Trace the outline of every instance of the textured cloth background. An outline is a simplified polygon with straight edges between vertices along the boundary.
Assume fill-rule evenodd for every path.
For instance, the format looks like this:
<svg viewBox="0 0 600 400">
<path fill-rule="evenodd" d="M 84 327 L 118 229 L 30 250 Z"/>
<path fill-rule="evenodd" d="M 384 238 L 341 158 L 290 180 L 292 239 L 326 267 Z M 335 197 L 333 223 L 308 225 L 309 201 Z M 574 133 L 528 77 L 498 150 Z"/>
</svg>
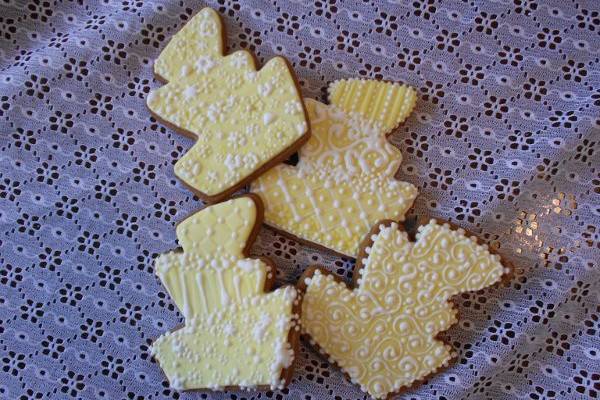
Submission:
<svg viewBox="0 0 600 400">
<path fill-rule="evenodd" d="M 457 298 L 462 321 L 445 334 L 460 355 L 456 365 L 402 396 L 407 399 L 596 399 L 600 392 L 600 274 L 597 264 L 600 259 L 600 21 L 598 1 L 530 0 L 388 2 L 372 1 L 259 1 L 221 0 L 207 2 L 223 15 L 231 50 L 246 48 L 256 53 L 262 62 L 280 53 L 293 63 L 305 95 L 323 100 L 328 81 L 357 76 L 403 81 L 417 88 L 420 97 L 414 114 L 390 139 L 405 155 L 398 177 L 420 187 L 413 213 L 450 220 L 480 235 L 518 268 L 511 285 Z M 195 399 L 285 398 L 296 399 L 353 399 L 366 397 L 340 371 L 302 344 L 292 385 L 282 392 L 176 393 L 147 352 L 152 339 L 183 321 L 152 271 L 153 256 L 176 247 L 174 224 L 204 206 L 174 178 L 173 165 L 192 143 L 152 120 L 145 106 L 144 96 L 155 86 L 151 65 L 172 34 L 206 4 L 199 2 L 2 0 L 0 12 L 0 398 Z M 279 267 L 278 282 L 293 283 L 308 264 L 322 263 L 348 280 L 354 262 L 296 243 L 265 227 L 252 253 L 272 257 Z"/>
</svg>

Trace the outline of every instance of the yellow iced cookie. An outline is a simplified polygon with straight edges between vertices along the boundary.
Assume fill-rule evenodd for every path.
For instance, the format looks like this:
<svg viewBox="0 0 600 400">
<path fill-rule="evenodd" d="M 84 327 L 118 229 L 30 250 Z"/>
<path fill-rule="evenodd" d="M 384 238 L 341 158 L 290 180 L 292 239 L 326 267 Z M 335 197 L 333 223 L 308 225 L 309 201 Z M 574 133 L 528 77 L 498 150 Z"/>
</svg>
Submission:
<svg viewBox="0 0 600 400">
<path fill-rule="evenodd" d="M 355 384 L 375 398 L 382 398 L 427 376 L 446 364 L 453 357 L 451 348 L 435 338 L 438 333 L 447 329 L 457 321 L 456 312 L 448 301 L 454 294 L 480 289 L 498 282 L 506 270 L 500 262 L 498 256 L 490 254 L 486 246 L 478 245 L 475 239 L 466 236 L 463 230 L 453 231 L 447 224 L 440 225 L 433 221 L 419 228 L 415 244 L 409 241 L 406 233 L 399 230 L 396 223 L 381 224 L 371 238 L 373 243 L 361 252 L 355 272 L 356 288 L 351 290 L 328 274 L 312 268 L 302 279 L 300 288 L 307 287 L 302 306 L 302 332 L 310 335 L 311 343 L 315 344 L 346 372 Z"/>
<path fill-rule="evenodd" d="M 217 389 L 236 386 L 281 388 L 285 383 L 284 370 L 290 367 L 293 362 L 296 318 L 293 308 L 296 297 L 296 289 L 288 286 L 266 294 L 275 273 L 263 260 L 246 258 L 245 251 L 255 235 L 262 218 L 256 202 L 261 200 L 252 196 L 244 196 L 208 207 L 189 217 L 177 226 L 177 236 L 184 251 L 165 253 L 156 259 L 156 272 L 185 318 L 185 327 L 161 336 L 153 344 L 152 351 L 173 387 L 181 390 L 206 388 Z"/>
<path fill-rule="evenodd" d="M 382 219 L 393 219 L 402 221 L 417 194 L 416 188 L 411 184 L 395 180 L 394 175 L 401 162 L 401 155 L 398 149 L 387 142 L 386 135 L 407 118 L 415 105 L 416 95 L 412 88 L 398 84 L 367 80 L 344 80 L 334 82 L 329 89 L 330 106 L 311 99 L 305 99 L 311 127 L 311 138 L 300 150 L 300 160 L 297 166 L 279 165 L 258 178 L 252 188 L 262 199 L 265 204 L 265 220 L 267 224 L 346 255 L 356 257 L 360 243 L 373 224 Z"/>
<path fill-rule="evenodd" d="M 148 95 L 147 102 L 149 108 L 157 117 L 197 139 L 197 143 L 175 164 L 175 174 L 204 199 L 211 202 L 223 199 L 238 189 L 251 179 L 279 161 L 283 161 L 308 139 L 308 126 L 304 107 L 291 70 L 284 58 L 274 57 L 257 73 L 254 58 L 246 51 L 239 51 L 227 56 L 223 55 L 224 47 L 222 26 L 218 13 L 206 7 L 190 20 L 172 39 L 155 62 L 155 73 L 168 83 Z"/>
</svg>

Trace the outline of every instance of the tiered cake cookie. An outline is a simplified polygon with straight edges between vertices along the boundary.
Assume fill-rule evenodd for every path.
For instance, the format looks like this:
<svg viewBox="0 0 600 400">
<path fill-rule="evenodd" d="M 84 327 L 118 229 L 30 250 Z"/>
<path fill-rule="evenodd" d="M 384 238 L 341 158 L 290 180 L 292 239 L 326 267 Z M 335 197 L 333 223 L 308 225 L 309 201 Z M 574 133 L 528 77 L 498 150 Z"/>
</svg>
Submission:
<svg viewBox="0 0 600 400">
<path fill-rule="evenodd" d="M 252 55 L 246 51 L 239 51 L 224 57 L 223 29 L 218 13 L 206 7 L 190 20 L 172 39 L 156 61 L 154 66 L 157 76 L 168 83 L 148 95 L 147 103 L 151 111 L 161 120 L 197 140 L 190 150 L 175 164 L 175 174 L 204 200 L 211 202 L 222 200 L 233 193 L 255 177 L 277 163 L 284 160 L 308 140 L 309 132 L 305 111 L 294 76 L 285 59 L 278 57 L 272 59 L 258 72 Z"/>
<path fill-rule="evenodd" d="M 406 212 L 411 206 L 417 194 L 417 190 L 412 184 L 395 180 L 394 176 L 401 162 L 401 155 L 397 148 L 387 142 L 386 135 L 407 118 L 415 105 L 416 97 L 413 89 L 399 84 L 367 80 L 342 80 L 333 83 L 329 89 L 330 106 L 311 99 L 305 99 L 310 121 L 312 136 L 306 145 L 300 149 L 300 159 L 297 166 L 279 165 L 259 177 L 251 187 L 262 199 L 265 205 L 265 219 L 267 224 L 292 234 L 298 238 L 313 242 L 351 257 L 356 257 L 360 242 L 378 220 L 389 218 L 402 221 Z"/>
<path fill-rule="evenodd" d="M 497 257 L 462 231 L 432 221 L 419 227 L 415 244 L 390 218 L 401 222 L 418 193 L 414 185 L 393 179 L 401 161 L 401 154 L 385 137 L 409 116 L 417 98 L 414 89 L 394 83 L 353 79 L 334 82 L 329 88 L 330 106 L 306 98 L 306 112 L 292 72 L 283 58 L 273 58 L 258 72 L 251 54 L 243 50 L 224 57 L 223 28 L 216 12 L 205 8 L 177 33 L 155 63 L 155 73 L 168 83 L 147 96 L 148 106 L 157 117 L 198 140 L 175 165 L 175 174 L 201 197 L 212 203 L 223 199 L 256 177 L 253 188 L 259 195 L 248 195 L 212 205 L 186 219 L 176 229 L 183 251 L 166 253 L 156 259 L 156 272 L 185 318 L 185 326 L 158 338 L 151 349 L 175 389 L 282 388 L 290 378 L 302 310 L 302 332 L 365 391 L 375 398 L 384 398 L 420 380 L 448 363 L 454 352 L 435 336 L 456 322 L 456 313 L 450 302 L 452 295 L 483 288 L 497 282 L 506 271 Z M 349 289 L 319 267 L 308 268 L 297 287 L 306 292 L 301 307 L 297 289 L 288 286 L 269 292 L 275 271 L 267 260 L 247 258 L 246 252 L 255 237 L 263 216 L 261 197 L 266 207 L 266 223 L 298 237 L 357 259 L 354 289 Z M 277 165 L 307 141 L 297 166 Z M 313 135 L 309 141 L 308 116 Z"/>
<path fill-rule="evenodd" d="M 449 302 L 450 297 L 461 292 L 477 290 L 496 283 L 507 270 L 501 264 L 498 256 L 490 254 L 486 246 L 479 245 L 474 237 L 466 237 L 464 230 L 451 230 L 447 224 L 440 225 L 433 221 L 418 228 L 416 243 L 410 242 L 407 234 L 399 229 L 397 223 L 387 222 L 376 226 L 360 254 L 354 274 L 356 288 L 348 289 L 345 284 L 336 281 L 333 276 L 317 268 L 308 269 L 299 283 L 301 290 L 306 290 L 302 305 L 302 331 L 310 337 L 311 343 L 315 345 L 350 376 L 351 380 L 375 398 L 383 398 L 422 379 L 448 363 L 453 356 L 451 348 L 435 338 L 438 333 L 447 329 L 457 321 L 456 311 Z"/>
<path fill-rule="evenodd" d="M 159 256 L 156 261 L 156 272 L 185 318 L 184 327 L 160 336 L 153 345 L 152 351 L 174 388 L 183 390 L 205 388 L 216 389 L 228 387 L 258 387 L 281 388 L 290 376 L 284 372 L 292 365 L 297 338 L 296 289 L 287 286 L 268 293 L 276 271 L 265 260 L 247 258 L 245 252 L 254 239 L 262 218 L 259 199 L 254 196 L 244 196 L 205 208 L 182 222 L 177 228 L 177 236 L 183 249 L 183 252 L 172 252 Z"/>
</svg>

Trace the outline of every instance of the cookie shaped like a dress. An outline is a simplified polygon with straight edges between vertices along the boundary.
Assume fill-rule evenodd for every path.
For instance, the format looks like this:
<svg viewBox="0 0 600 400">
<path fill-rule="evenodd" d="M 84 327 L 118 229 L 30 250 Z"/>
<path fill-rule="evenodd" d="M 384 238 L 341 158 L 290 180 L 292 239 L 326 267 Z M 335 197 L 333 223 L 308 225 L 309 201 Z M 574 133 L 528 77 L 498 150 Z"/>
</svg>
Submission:
<svg viewBox="0 0 600 400">
<path fill-rule="evenodd" d="M 457 322 L 456 311 L 449 302 L 450 297 L 461 292 L 478 290 L 498 282 L 506 271 L 497 255 L 490 254 L 486 246 L 477 244 L 475 238 L 467 237 L 462 230 L 453 230 L 446 224 L 440 225 L 433 221 L 419 227 L 415 244 L 410 241 L 407 234 L 399 229 L 396 223 L 380 224 L 371 236 L 372 244 L 365 248 L 358 261 L 355 273 L 356 288 L 348 289 L 346 285 L 318 268 L 307 271 L 299 286 L 306 290 L 302 305 L 302 330 L 318 348 L 349 375 L 352 381 L 375 398 L 381 399 L 424 378 L 449 362 L 453 355 L 451 347 L 436 339 L 436 335 Z"/>
<path fill-rule="evenodd" d="M 264 260 L 248 258 L 244 254 L 256 233 L 261 217 L 257 204 L 260 200 L 251 196 L 244 196 L 208 207 L 187 218 L 177 228 L 177 236 L 184 251 L 164 254 L 158 257 L 155 264 L 157 274 L 186 320 L 182 328 L 162 335 L 152 344 L 152 352 L 174 388 L 183 390 L 208 388 L 217 389 L 232 387 L 257 387 L 282 388 L 286 382 L 284 374 L 293 362 L 297 322 L 294 307 L 297 289 L 287 286 L 266 294 L 273 279 L 274 270 Z"/>
<path fill-rule="evenodd" d="M 404 215 L 411 206 L 417 194 L 417 190 L 412 184 L 393 179 L 402 159 L 400 151 L 388 142 L 386 136 L 408 117 L 415 105 L 416 95 L 412 88 L 399 84 L 367 80 L 341 80 L 333 83 L 329 89 L 330 106 L 311 99 L 305 99 L 311 126 L 311 139 L 300 149 L 298 166 L 278 165 L 257 179 L 252 188 L 262 199 L 265 204 L 265 220 L 267 224 L 303 239 L 352 257 L 356 257 L 360 243 L 375 223 L 383 219 L 404 220 Z"/>
<path fill-rule="evenodd" d="M 223 200 L 256 176 L 278 162 L 284 160 L 308 139 L 308 125 L 305 110 L 293 74 L 285 59 L 278 57 L 271 59 L 257 72 L 254 57 L 247 51 L 238 51 L 224 57 L 223 27 L 218 14 L 210 8 L 205 8 L 196 15 L 174 36 L 155 62 L 154 67 L 157 76 L 168 83 L 150 93 L 147 99 L 148 106 L 155 116 L 182 133 L 192 136 L 197 141 L 191 148 L 175 165 L 175 174 L 189 187 L 205 200 L 211 202 Z"/>
</svg>

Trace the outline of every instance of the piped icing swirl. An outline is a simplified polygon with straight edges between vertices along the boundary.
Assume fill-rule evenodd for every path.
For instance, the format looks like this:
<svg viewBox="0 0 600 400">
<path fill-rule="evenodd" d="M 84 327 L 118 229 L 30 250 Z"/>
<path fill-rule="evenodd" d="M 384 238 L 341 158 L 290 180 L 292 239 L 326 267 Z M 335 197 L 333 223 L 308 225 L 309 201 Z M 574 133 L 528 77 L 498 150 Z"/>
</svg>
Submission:
<svg viewBox="0 0 600 400">
<path fill-rule="evenodd" d="M 364 250 L 364 258 L 359 260 L 355 280 L 358 286 L 350 291 L 344 284 L 318 269 L 302 283 L 306 290 L 302 306 L 302 332 L 310 336 L 311 343 L 315 344 L 346 372 L 354 383 L 375 398 L 382 398 L 427 376 L 448 363 L 454 353 L 449 346 L 435 338 L 438 333 L 447 329 L 457 321 L 456 312 L 448 301 L 451 296 L 463 292 L 482 289 L 499 281 L 502 275 L 507 272 L 496 255 L 490 254 L 486 246 L 478 245 L 475 238 L 468 237 L 462 230 L 451 230 L 447 224 L 440 225 L 433 221 L 419 228 L 416 243 L 410 242 L 406 233 L 398 229 L 397 223 L 379 226 L 379 232 L 372 236 L 372 244 Z"/>
<path fill-rule="evenodd" d="M 402 220 L 417 194 L 416 188 L 410 183 L 395 180 L 394 175 L 402 161 L 401 152 L 387 141 L 386 135 L 407 118 L 414 106 L 416 99 L 414 90 L 404 85 L 366 80 L 341 80 L 330 85 L 330 106 L 311 99 L 305 99 L 311 127 L 312 136 L 300 152 L 300 160 L 297 166 L 279 165 L 258 178 L 252 189 L 262 198 L 265 204 L 265 219 L 268 224 L 299 237 L 352 257 L 356 256 L 360 242 L 375 222 L 385 218 Z"/>
</svg>

